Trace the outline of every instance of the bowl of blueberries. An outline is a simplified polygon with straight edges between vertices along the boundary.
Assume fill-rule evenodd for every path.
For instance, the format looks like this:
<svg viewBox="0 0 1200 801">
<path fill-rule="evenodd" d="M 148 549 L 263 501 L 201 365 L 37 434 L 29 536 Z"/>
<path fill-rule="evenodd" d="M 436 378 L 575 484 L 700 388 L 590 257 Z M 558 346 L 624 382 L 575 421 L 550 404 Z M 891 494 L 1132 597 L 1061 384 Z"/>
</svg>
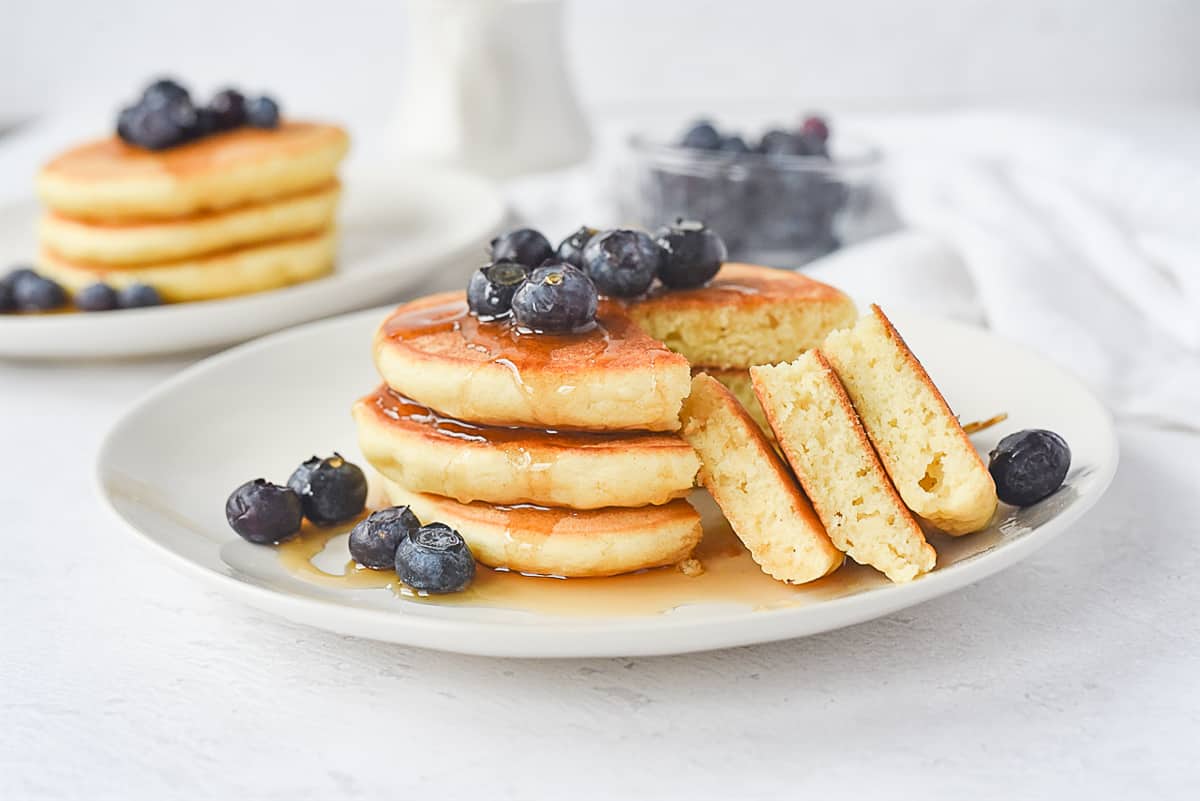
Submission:
<svg viewBox="0 0 1200 801">
<path fill-rule="evenodd" d="M 664 142 L 637 135 L 630 140 L 632 174 L 623 183 L 623 214 L 641 224 L 669 218 L 701 219 L 721 232 L 732 260 L 793 268 L 836 250 L 841 244 L 865 237 L 877 224 L 880 208 L 879 177 L 882 159 L 878 148 L 846 136 L 833 137 L 828 121 L 822 116 L 808 115 L 795 128 L 770 127 L 756 139 L 719 128 L 709 120 L 696 121 L 674 140 Z"/>
</svg>

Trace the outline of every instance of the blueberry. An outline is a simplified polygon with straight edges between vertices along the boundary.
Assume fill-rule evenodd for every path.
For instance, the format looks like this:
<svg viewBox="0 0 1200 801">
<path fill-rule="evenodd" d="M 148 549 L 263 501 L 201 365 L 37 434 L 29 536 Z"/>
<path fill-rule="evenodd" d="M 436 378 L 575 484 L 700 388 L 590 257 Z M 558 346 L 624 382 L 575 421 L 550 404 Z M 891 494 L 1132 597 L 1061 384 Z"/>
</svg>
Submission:
<svg viewBox="0 0 1200 801">
<path fill-rule="evenodd" d="M 491 241 L 491 254 L 493 262 L 514 261 L 530 268 L 538 267 L 547 261 L 554 258 L 554 248 L 543 234 L 533 229 L 523 228 L 509 231 Z"/>
<path fill-rule="evenodd" d="M 134 105 L 123 108 L 119 113 L 116 131 L 119 138 L 128 144 L 137 145 L 135 129 L 138 124 L 138 116 L 143 113 L 144 107 L 140 105 Z"/>
<path fill-rule="evenodd" d="M 6 282 L 0 282 L 0 313 L 15 311 L 17 307 L 12 286 Z"/>
<path fill-rule="evenodd" d="M 809 141 L 818 141 L 823 143 L 828 141 L 830 133 L 830 129 L 826 120 L 818 115 L 811 115 L 803 120 L 800 130 L 800 135 Z"/>
<path fill-rule="evenodd" d="M 294 471 L 288 481 L 288 486 L 298 494 L 302 500 L 305 517 L 319 525 L 330 525 L 350 519 L 361 512 L 364 508 L 367 494 L 367 483 L 363 471 L 355 465 L 345 460 L 340 454 L 335 453 L 330 457 L 323 459 L 314 455 Z"/>
<path fill-rule="evenodd" d="M 188 90 L 173 79 L 164 78 L 152 82 L 144 91 L 139 104 L 151 109 L 163 107 L 182 98 L 190 101 L 190 96 Z"/>
<path fill-rule="evenodd" d="M 12 286 L 13 298 L 17 307 L 23 311 L 47 311 L 60 308 L 67 304 L 67 293 L 61 285 L 50 279 L 35 275 L 20 277 Z"/>
<path fill-rule="evenodd" d="M 16 267 L 0 279 L 0 283 L 4 283 L 13 288 L 20 281 L 28 278 L 37 277 L 36 271 L 29 267 Z"/>
<path fill-rule="evenodd" d="M 98 282 L 87 286 L 75 294 L 74 300 L 76 307 L 84 311 L 108 311 L 118 308 L 118 292 L 106 283 Z"/>
<path fill-rule="evenodd" d="M 246 103 L 245 98 L 237 89 L 227 88 L 217 93 L 209 102 L 208 108 L 215 116 L 217 130 L 228 130 L 236 128 L 244 124 L 246 120 Z"/>
<path fill-rule="evenodd" d="M 585 269 L 601 294 L 617 297 L 635 297 L 646 292 L 661 268 L 667 255 L 647 233 L 624 229 L 617 229 L 600 233 L 590 241 L 584 252 Z"/>
<path fill-rule="evenodd" d="M 679 141 L 681 147 L 706 150 L 716 150 L 721 144 L 722 138 L 712 123 L 706 120 L 699 120 L 690 127 Z"/>
<path fill-rule="evenodd" d="M 809 148 L 803 137 L 793 133 L 777 129 L 773 129 L 764 134 L 758 148 L 764 154 L 775 156 L 803 156 L 811 154 Z"/>
<path fill-rule="evenodd" d="M 750 152 L 750 148 L 742 137 L 737 135 L 732 135 L 722 139 L 718 149 L 723 152 L 738 154 L 745 154 Z"/>
<path fill-rule="evenodd" d="M 123 309 L 139 308 L 157 306 L 163 303 L 161 296 L 155 288 L 146 284 L 134 283 L 119 290 L 117 294 L 118 306 Z"/>
<path fill-rule="evenodd" d="M 280 119 L 280 112 L 278 104 L 271 98 L 266 96 L 261 96 L 251 100 L 245 104 L 245 120 L 248 125 L 258 128 L 271 129 L 278 127 Z"/>
<path fill-rule="evenodd" d="M 512 261 L 491 264 L 481 268 L 473 274 L 468 286 L 467 295 L 469 307 L 481 320 L 493 320 L 510 314 L 512 297 L 527 278 L 527 267 Z"/>
<path fill-rule="evenodd" d="M 526 282 L 517 290 L 512 300 L 512 318 L 520 325 L 536 331 L 561 333 L 582 329 L 594 322 L 598 304 L 598 291 L 586 273 L 567 264 L 551 263 L 533 270 Z"/>
<path fill-rule="evenodd" d="M 207 107 L 199 107 L 195 109 L 196 119 L 189 133 L 191 139 L 198 139 L 220 131 L 219 124 L 216 112 Z"/>
<path fill-rule="evenodd" d="M 355 526 L 349 535 L 349 548 L 351 556 L 357 563 L 372 569 L 395 569 L 396 555 L 399 543 L 420 528 L 420 521 L 407 505 L 376 510 Z"/>
<path fill-rule="evenodd" d="M 1022 507 L 1031 505 L 1047 497 L 1060 487 L 1069 469 L 1071 458 L 1070 450 L 1065 440 L 1054 432 L 1038 429 L 1020 431 L 1004 437 L 990 454 L 989 469 L 995 481 L 998 497 L 1005 503 Z"/>
<path fill-rule="evenodd" d="M 665 251 L 666 256 L 657 275 L 665 285 L 672 288 L 689 288 L 701 286 L 711 280 L 718 272 L 727 255 L 726 247 L 720 236 L 700 222 L 686 221 L 679 219 L 674 225 L 661 229 L 658 234 L 658 245 Z"/>
<path fill-rule="evenodd" d="M 556 251 L 556 255 L 558 260 L 582 270 L 586 268 L 583 262 L 583 251 L 587 244 L 596 234 L 597 230 L 586 226 L 582 226 L 571 234 L 560 243 Z"/>
<path fill-rule="evenodd" d="M 118 132 L 126 142 L 151 150 L 162 150 L 182 144 L 192 137 L 198 120 L 197 112 L 187 97 L 182 97 L 154 107 L 144 104 L 125 110 L 119 119 Z"/>
<path fill-rule="evenodd" d="M 281 542 L 294 536 L 301 528 L 303 513 L 301 499 L 292 489 L 270 483 L 260 478 L 241 485 L 229 497 L 225 506 L 226 518 L 233 530 L 246 540 L 260 544 Z"/>
<path fill-rule="evenodd" d="M 430 593 L 453 593 L 465 589 L 473 580 L 476 568 L 473 554 L 460 534 L 444 524 L 432 523 L 422 527 L 400 541 L 395 556 L 395 568 L 400 580 L 416 591 Z"/>
</svg>

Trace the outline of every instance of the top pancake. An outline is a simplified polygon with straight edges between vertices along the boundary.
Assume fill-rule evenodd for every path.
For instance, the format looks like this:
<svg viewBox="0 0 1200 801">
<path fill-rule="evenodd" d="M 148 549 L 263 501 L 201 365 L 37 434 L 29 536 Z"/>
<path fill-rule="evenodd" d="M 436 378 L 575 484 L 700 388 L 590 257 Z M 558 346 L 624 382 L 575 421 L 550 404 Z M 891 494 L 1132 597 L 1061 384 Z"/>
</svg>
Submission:
<svg viewBox="0 0 1200 801">
<path fill-rule="evenodd" d="M 276 199 L 330 184 L 348 147 L 348 137 L 340 127 L 314 123 L 286 122 L 274 131 L 246 127 L 210 136 L 169 150 L 155 152 L 126 144 L 115 137 L 92 141 L 69 150 L 43 166 L 36 182 L 40 198 L 54 211 L 68 217 L 91 220 L 118 221 L 169 219 Z"/>
<path fill-rule="evenodd" d="M 841 291 L 792 271 L 738 263 L 725 263 L 712 282 L 701 288 L 678 291 L 657 291 L 630 306 L 630 313 L 648 334 L 700 366 L 727 369 L 789 361 L 821 343 L 829 331 L 853 325 L 857 315 L 853 301 Z"/>
<path fill-rule="evenodd" d="M 595 327 L 585 332 L 565 335 L 523 334 L 508 321 L 482 322 L 470 314 L 463 291 L 428 296 L 400 306 L 381 325 L 374 342 L 375 364 L 387 384 L 396 391 L 447 416 L 476 423 L 546 428 L 670 431 L 679 429 L 679 410 L 690 388 L 690 369 L 686 358 L 670 351 L 639 328 L 617 302 L 601 301 Z"/>
</svg>

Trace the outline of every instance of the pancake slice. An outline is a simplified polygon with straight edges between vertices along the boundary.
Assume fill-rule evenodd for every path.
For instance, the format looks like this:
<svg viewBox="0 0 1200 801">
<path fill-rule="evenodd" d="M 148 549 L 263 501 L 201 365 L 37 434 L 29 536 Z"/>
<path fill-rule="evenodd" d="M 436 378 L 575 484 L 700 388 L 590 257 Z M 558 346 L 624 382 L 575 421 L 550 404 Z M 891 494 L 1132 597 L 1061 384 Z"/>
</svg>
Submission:
<svg viewBox="0 0 1200 801">
<path fill-rule="evenodd" d="M 287 286 L 321 277 L 332 271 L 336 252 L 336 236 L 334 230 L 328 229 L 312 235 L 157 265 L 121 268 L 72 262 L 45 248 L 41 251 L 38 261 L 38 271 L 62 284 L 74 293 L 93 282 L 103 281 L 119 289 L 137 282 L 154 286 L 166 302 L 196 301 L 239 295 Z"/>
<path fill-rule="evenodd" d="M 761 430 L 730 391 L 710 375 L 700 374 L 693 379 L 691 393 L 682 410 L 683 435 L 701 456 L 700 479 L 763 571 L 779 580 L 798 584 L 821 578 L 842 565 L 843 555 L 829 539 L 822 525 L 795 480 Z"/>
<path fill-rule="evenodd" d="M 738 263 L 725 263 L 710 285 L 691 290 L 661 291 L 630 305 L 630 315 L 648 334 L 684 356 L 693 364 L 722 368 L 747 368 L 753 365 L 788 361 L 820 343 L 829 331 L 851 325 L 857 316 L 853 301 L 841 291 L 792 271 Z"/>
<path fill-rule="evenodd" d="M 810 351 L 792 363 L 753 367 L 750 371 L 755 390 L 787 460 L 791 464 L 834 544 L 859 563 L 873 566 L 895 582 L 905 582 L 933 569 L 937 556 L 885 474 L 843 388 L 826 359 L 817 351 Z"/>
<path fill-rule="evenodd" d="M 609 508 L 583 511 L 529 506 L 497 506 L 478 502 L 467 504 L 435 495 L 412 492 L 385 478 L 383 488 L 392 505 L 409 505 L 422 522 L 442 522 L 460 532 L 481 564 L 525 573 L 569 577 L 602 577 L 675 564 L 688 557 L 701 538 L 701 517 L 683 498 L 664 505 L 633 509 Z"/>
<path fill-rule="evenodd" d="M 820 348 L 841 381 L 900 496 L 912 511 L 946 533 L 960 535 L 986 528 L 997 508 L 997 495 L 991 475 L 934 383 L 879 306 L 873 306 L 852 329 L 832 333 Z"/>
<path fill-rule="evenodd" d="M 691 446 L 676 434 L 640 432 L 627 433 L 549 432 L 529 429 L 482 426 L 446 418 L 383 387 L 357 401 L 353 409 L 362 453 L 377 471 L 410 490 L 448 496 L 461 502 L 482 501 L 497 504 L 529 503 L 578 509 L 661 505 L 690 492 L 700 463 Z"/>
<path fill-rule="evenodd" d="M 181 219 L 130 223 L 100 223 L 71 219 L 52 211 L 46 212 L 39 225 L 39 238 L 42 245 L 68 261 L 125 267 L 160 263 L 309 234 L 329 228 L 334 224 L 340 187 L 335 182 L 313 191 L 275 201 Z"/>
<path fill-rule="evenodd" d="M 774 441 L 774 433 L 770 428 L 757 397 L 754 392 L 748 369 L 728 369 L 699 366 L 692 366 L 693 376 L 702 372 L 712 376 L 728 389 L 770 440 Z"/>
</svg>

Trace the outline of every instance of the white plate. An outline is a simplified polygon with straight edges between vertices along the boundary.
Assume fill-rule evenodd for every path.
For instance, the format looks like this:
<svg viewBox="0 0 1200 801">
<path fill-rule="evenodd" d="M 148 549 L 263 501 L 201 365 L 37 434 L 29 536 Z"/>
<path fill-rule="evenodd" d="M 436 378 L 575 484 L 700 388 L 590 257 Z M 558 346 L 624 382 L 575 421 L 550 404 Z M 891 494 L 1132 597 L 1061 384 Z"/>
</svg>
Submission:
<svg viewBox="0 0 1200 801">
<path fill-rule="evenodd" d="M 119 516 L 173 566 L 249 604 L 299 622 L 351 635 L 465 653 L 531 657 L 606 656 L 678 653 L 799 637 L 875 618 L 962 587 L 1017 562 L 1070 526 L 1106 490 L 1117 465 L 1117 446 L 1110 418 L 1101 405 L 1075 380 L 1041 358 L 983 331 L 902 312 L 893 318 L 963 419 L 983 419 L 1003 410 L 1011 416 L 1005 424 L 976 436 L 976 445 L 989 450 L 1003 434 L 1029 426 L 1060 431 L 1073 448 L 1073 465 L 1064 488 L 1042 503 L 1020 512 L 1006 507 L 991 529 L 959 539 L 938 538 L 939 564 L 935 572 L 907 585 L 894 585 L 864 568 L 867 579 L 806 605 L 767 611 L 702 603 L 655 616 L 577 618 L 482 607 L 442 606 L 405 600 L 385 589 L 357 590 L 313 585 L 284 571 L 273 548 L 244 544 L 227 526 L 222 512 L 226 495 L 243 480 L 264 475 L 280 482 L 307 455 L 337 450 L 362 464 L 348 406 L 378 382 L 369 358 L 369 341 L 383 311 L 369 311 L 288 331 L 237 348 L 197 364 L 162 385 L 136 404 L 107 436 L 98 460 L 99 491 Z"/>
<path fill-rule="evenodd" d="M 341 242 L 337 271 L 329 277 L 286 288 L 223 300 L 176 304 L 156 308 L 92 314 L 0 315 L 0 358 L 73 358 L 142 356 L 220 347 L 315 319 L 398 299 L 402 292 L 441 267 L 474 262 L 503 219 L 504 205 L 496 189 L 482 179 L 452 170 L 411 166 L 346 177 L 341 215 Z M 0 209 L 0 272 L 15 263 L 29 263 L 36 252 L 34 225 L 39 211 L 33 200 Z"/>
</svg>

